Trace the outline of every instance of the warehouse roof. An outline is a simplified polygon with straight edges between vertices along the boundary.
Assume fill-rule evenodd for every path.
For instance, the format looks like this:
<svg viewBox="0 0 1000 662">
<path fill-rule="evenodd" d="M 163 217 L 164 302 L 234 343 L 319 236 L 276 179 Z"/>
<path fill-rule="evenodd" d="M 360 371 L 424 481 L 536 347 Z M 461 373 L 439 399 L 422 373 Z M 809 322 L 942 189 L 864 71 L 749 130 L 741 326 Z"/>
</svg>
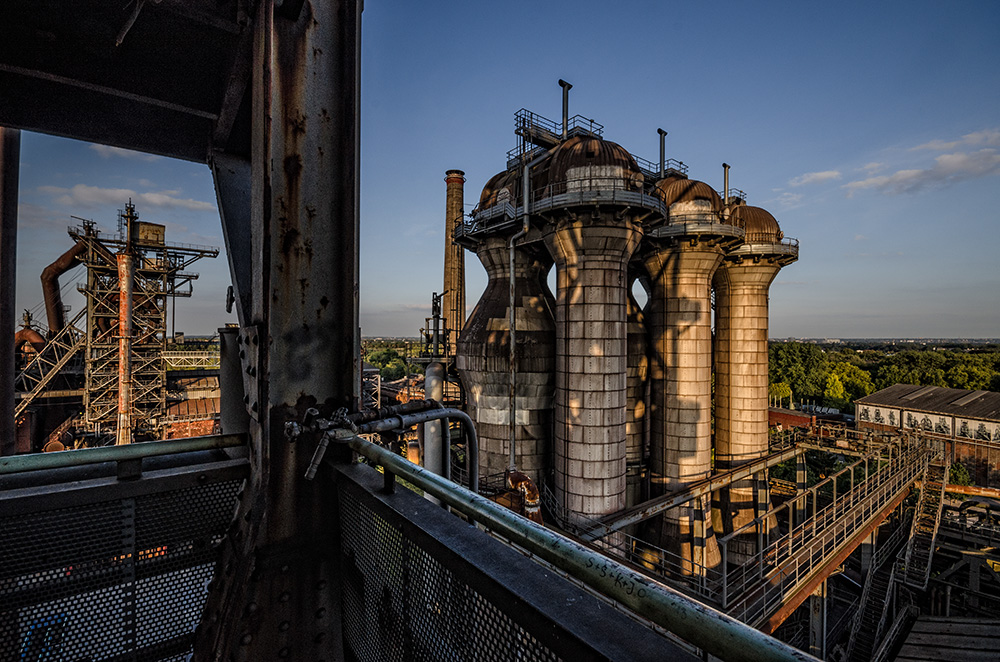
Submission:
<svg viewBox="0 0 1000 662">
<path fill-rule="evenodd" d="M 975 391 L 929 386 L 918 386 L 907 384 L 896 384 L 867 396 L 857 399 L 856 403 L 900 408 L 935 413 L 954 415 L 980 419 L 1000 420 L 1000 393 L 988 391 Z"/>
</svg>

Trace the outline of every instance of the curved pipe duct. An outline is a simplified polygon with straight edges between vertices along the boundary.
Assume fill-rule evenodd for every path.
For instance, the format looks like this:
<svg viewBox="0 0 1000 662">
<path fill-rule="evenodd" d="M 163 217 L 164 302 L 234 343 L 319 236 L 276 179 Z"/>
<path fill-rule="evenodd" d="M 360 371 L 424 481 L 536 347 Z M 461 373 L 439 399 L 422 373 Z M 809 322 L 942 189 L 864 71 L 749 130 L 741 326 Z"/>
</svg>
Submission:
<svg viewBox="0 0 1000 662">
<path fill-rule="evenodd" d="M 46 311 L 50 338 L 59 332 L 65 325 L 65 318 L 58 280 L 61 275 L 70 269 L 80 264 L 79 256 L 86 252 L 86 244 L 79 240 L 75 245 L 64 253 L 56 260 L 45 268 L 41 275 L 42 288 Z"/>
<path fill-rule="evenodd" d="M 22 328 L 15 333 L 14 340 L 14 347 L 18 349 L 26 343 L 30 343 L 36 352 L 41 352 L 46 342 L 44 338 L 36 331 L 30 328 Z"/>
</svg>

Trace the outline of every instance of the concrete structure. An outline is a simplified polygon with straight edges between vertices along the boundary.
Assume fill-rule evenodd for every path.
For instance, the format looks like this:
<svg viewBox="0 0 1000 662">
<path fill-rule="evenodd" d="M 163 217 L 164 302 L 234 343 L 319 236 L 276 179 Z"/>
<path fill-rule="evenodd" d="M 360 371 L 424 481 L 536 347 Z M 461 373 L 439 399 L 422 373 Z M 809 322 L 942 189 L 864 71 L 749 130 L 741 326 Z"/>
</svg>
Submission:
<svg viewBox="0 0 1000 662">
<path fill-rule="evenodd" d="M 661 165 L 638 160 L 618 145 L 600 137 L 602 127 L 578 116 L 569 119 L 564 100 L 564 119 L 560 125 L 522 109 L 515 118 L 520 144 L 508 157 L 508 169 L 491 179 L 469 221 L 459 229 L 456 239 L 482 256 L 486 245 L 493 254 L 484 261 L 492 279 L 477 309 L 494 307 L 499 320 L 503 293 L 494 283 L 504 245 L 515 238 L 519 246 L 542 246 L 556 264 L 555 422 L 552 434 L 552 455 L 532 475 L 551 476 L 552 510 L 569 526 L 618 513 L 627 506 L 641 507 L 643 499 L 660 499 L 760 455 L 767 444 L 767 288 L 780 267 L 797 257 L 797 243 L 782 239 L 777 223 L 767 212 L 744 206 L 742 194 L 730 203 L 705 183 L 689 179 L 683 163 L 665 160 L 661 130 Z M 721 561 L 713 530 L 711 494 L 701 495 L 643 520 L 642 537 L 660 550 L 657 563 L 678 575 L 702 575 Z M 502 417 L 501 377 L 467 370 L 483 351 L 470 333 L 459 352 L 477 421 Z M 727 491 L 719 526 L 729 532 L 757 507 L 766 507 L 766 489 L 755 490 L 744 481 L 733 488 L 740 496 L 735 514 Z M 723 409 L 723 428 L 713 467 L 713 354 L 721 360 L 724 388 L 715 405 Z M 717 322 L 721 339 L 712 346 L 712 285 L 722 305 Z M 649 294 L 645 311 L 634 301 L 629 290 L 637 278 Z M 495 383 L 493 406 L 480 396 L 486 382 Z M 739 540 L 728 548 L 739 562 Z"/>
<path fill-rule="evenodd" d="M 643 234 L 637 213 L 624 205 L 594 206 L 585 194 L 578 200 L 570 199 L 550 211 L 544 241 L 557 267 L 556 320 L 556 375 L 553 486 L 562 506 L 570 513 L 591 517 L 614 513 L 625 507 L 626 441 L 626 346 L 628 263 Z M 616 144 L 593 137 L 576 136 L 554 149 L 548 168 L 548 189 L 542 195 L 630 190 L 642 176 L 630 154 Z"/>
<path fill-rule="evenodd" d="M 464 250 L 453 239 L 456 228 L 462 224 L 464 213 L 464 172 L 460 170 L 447 170 L 445 180 L 447 185 L 446 202 L 446 225 L 442 313 L 445 319 L 445 326 L 448 331 L 446 338 L 447 346 L 445 354 L 450 355 L 455 351 L 457 340 L 462 330 L 465 320 L 466 301 L 465 296 L 465 261 Z"/>
<path fill-rule="evenodd" d="M 510 272 L 508 253 L 509 234 L 486 237 L 476 250 L 489 278 L 484 294 L 470 315 L 459 339 L 456 366 L 466 388 L 470 415 L 475 420 L 480 444 L 480 474 L 486 476 L 502 472 L 510 466 L 510 369 L 509 292 Z M 550 452 L 555 361 L 554 299 L 545 281 L 552 261 L 536 247 L 532 249 L 516 249 L 514 280 L 517 303 L 516 313 L 517 338 L 515 398 L 515 465 L 537 483 L 548 465 Z"/>
<path fill-rule="evenodd" d="M 763 209 L 738 204 L 729 209 L 729 221 L 745 230 L 744 243 L 727 253 L 713 280 L 716 298 L 715 369 L 715 466 L 718 471 L 727 471 L 768 454 L 768 293 L 770 285 L 782 267 L 797 259 L 797 251 L 782 243 L 783 235 L 774 217 Z M 722 533 L 730 533 L 755 518 L 762 504 L 769 504 L 766 476 L 759 475 L 721 491 L 716 505 L 721 514 Z M 746 541 L 746 556 L 753 556 L 758 537 L 751 534 Z"/>
<path fill-rule="evenodd" d="M 651 337 L 651 396 L 652 402 L 650 475 L 652 496 L 676 491 L 711 474 L 712 431 L 711 422 L 712 397 L 711 384 L 712 362 L 711 301 L 712 276 L 728 250 L 741 242 L 743 231 L 723 221 L 721 198 L 705 183 L 672 176 L 658 182 L 657 189 L 668 210 L 668 222 L 654 232 L 642 259 L 652 287 L 648 325 Z M 687 506 L 666 512 L 661 521 L 651 522 L 651 541 L 682 559 L 684 571 L 699 574 L 721 561 L 710 525 L 710 501 L 702 498 L 700 508 Z"/>
</svg>

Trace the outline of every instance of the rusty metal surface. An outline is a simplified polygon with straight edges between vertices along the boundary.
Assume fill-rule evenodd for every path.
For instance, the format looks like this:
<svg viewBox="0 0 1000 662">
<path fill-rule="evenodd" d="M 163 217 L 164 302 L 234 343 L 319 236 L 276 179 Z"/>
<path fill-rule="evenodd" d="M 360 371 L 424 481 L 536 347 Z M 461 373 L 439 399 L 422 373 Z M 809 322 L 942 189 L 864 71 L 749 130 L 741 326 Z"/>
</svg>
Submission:
<svg viewBox="0 0 1000 662">
<path fill-rule="evenodd" d="M 0 126 L 0 281 L 3 285 L 0 295 L 0 456 L 16 453 L 16 426 L 14 414 L 15 403 L 15 354 L 14 329 L 16 321 L 15 312 L 15 297 L 17 214 L 20 144 L 20 131 Z"/>
<path fill-rule="evenodd" d="M 319 437 L 311 433 L 291 442 L 284 435 L 285 423 L 299 420 L 313 406 L 327 417 L 340 407 L 354 412 L 359 398 L 357 285 L 358 271 L 358 153 L 360 1 L 352 0 L 302 3 L 298 10 L 288 3 L 265 2 L 254 18 L 251 184 L 251 298 L 245 327 L 257 328 L 258 373 L 245 394 L 259 407 L 250 424 L 252 476 L 243 494 L 235 523 L 223 546 L 219 580 L 211 589 L 195 650 L 195 659 L 342 659 L 335 557 L 339 534 L 327 517 L 337 509 L 328 483 L 302 480 Z"/>
<path fill-rule="evenodd" d="M 783 237 L 778 222 L 768 211 L 758 207 L 742 205 L 738 205 L 731 210 L 730 222 L 746 230 L 746 241 L 756 243 L 772 243 L 780 241 Z"/>
<path fill-rule="evenodd" d="M 717 192 L 709 185 L 701 181 L 683 178 L 669 177 L 657 183 L 656 191 L 668 208 L 675 203 L 703 200 L 710 202 L 713 211 L 720 211 L 723 206 L 722 201 Z"/>
<path fill-rule="evenodd" d="M 122 252 L 118 257 L 119 302 L 118 339 L 118 410 L 116 444 L 124 445 L 132 442 L 131 360 L 133 293 L 133 256 L 128 252 Z"/>
</svg>

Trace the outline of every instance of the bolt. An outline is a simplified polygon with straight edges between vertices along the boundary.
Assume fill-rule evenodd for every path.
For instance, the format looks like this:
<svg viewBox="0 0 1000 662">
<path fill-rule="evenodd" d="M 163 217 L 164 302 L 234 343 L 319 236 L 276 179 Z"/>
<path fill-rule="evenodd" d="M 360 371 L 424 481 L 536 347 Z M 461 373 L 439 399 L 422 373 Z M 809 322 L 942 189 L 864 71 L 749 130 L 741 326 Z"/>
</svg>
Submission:
<svg viewBox="0 0 1000 662">
<path fill-rule="evenodd" d="M 246 646 L 250 644 L 252 640 L 252 636 L 248 633 L 243 636 L 240 641 L 241 645 L 242 645 Z"/>
<path fill-rule="evenodd" d="M 326 609 L 321 607 L 315 612 L 315 616 L 317 620 L 324 618 L 326 613 Z"/>
<path fill-rule="evenodd" d="M 288 602 L 290 599 L 290 593 L 286 591 L 281 593 L 279 597 L 279 601 L 283 603 Z"/>
<path fill-rule="evenodd" d="M 278 628 L 280 632 L 284 632 L 288 630 L 290 626 L 290 622 L 286 620 L 284 621 L 283 621 L 279 624 Z"/>
</svg>

